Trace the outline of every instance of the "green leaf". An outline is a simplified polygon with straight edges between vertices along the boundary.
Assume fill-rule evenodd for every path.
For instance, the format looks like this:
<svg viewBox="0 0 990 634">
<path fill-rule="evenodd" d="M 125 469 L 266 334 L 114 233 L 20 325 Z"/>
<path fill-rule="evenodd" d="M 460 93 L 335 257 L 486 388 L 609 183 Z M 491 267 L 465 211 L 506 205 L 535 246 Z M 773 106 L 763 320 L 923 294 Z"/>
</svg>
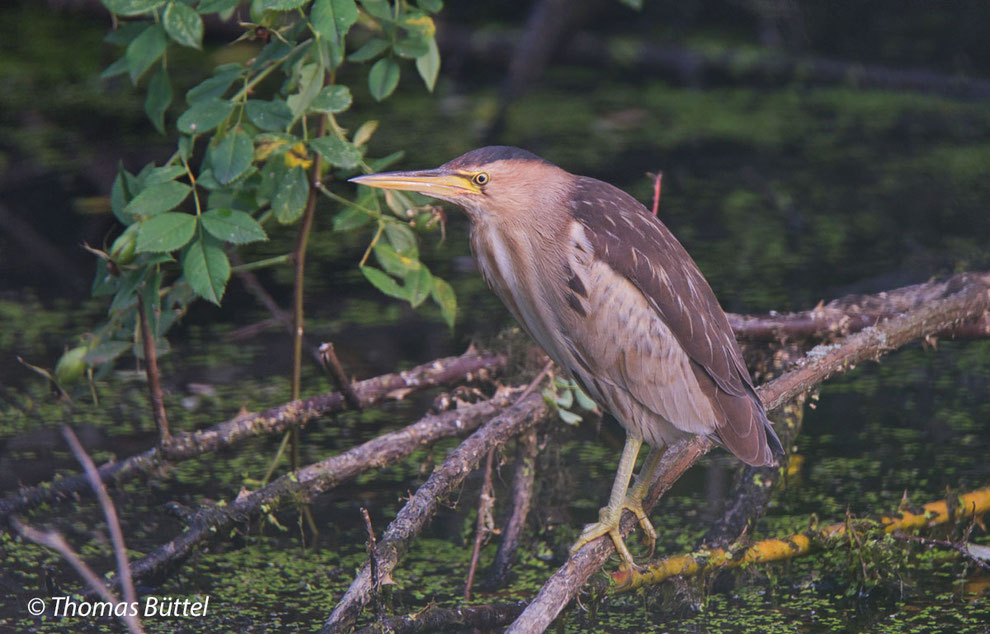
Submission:
<svg viewBox="0 0 990 634">
<path fill-rule="evenodd" d="M 122 16 L 135 16 L 147 13 L 165 4 L 166 0 L 102 0 L 105 7 L 112 13 Z"/>
<path fill-rule="evenodd" d="M 442 0 L 418 0 L 417 5 L 422 9 L 430 13 L 436 13 L 442 10 L 443 6 Z"/>
<path fill-rule="evenodd" d="M 366 159 L 366 162 L 373 172 L 382 171 L 400 160 L 405 156 L 405 151 L 400 150 L 387 155 L 387 156 L 375 159 Z"/>
<path fill-rule="evenodd" d="M 558 409 L 557 412 L 558 417 L 564 422 L 570 425 L 576 425 L 580 423 L 582 419 L 581 415 L 562 409 Z"/>
<path fill-rule="evenodd" d="M 435 86 L 437 80 L 440 67 L 440 57 L 435 38 L 428 39 L 428 52 L 424 55 L 416 59 L 416 67 L 428 90 L 432 92 Z"/>
<path fill-rule="evenodd" d="M 126 184 L 125 172 L 121 165 L 118 169 L 118 173 L 111 187 L 110 198 L 111 208 L 114 215 L 122 224 L 128 225 L 134 222 L 134 218 L 126 214 L 125 209 L 130 199 Z"/>
<path fill-rule="evenodd" d="M 362 266 L 360 269 L 362 273 L 370 283 L 383 293 L 389 296 L 404 300 L 408 300 L 408 295 L 405 289 L 398 284 L 394 279 L 378 269 L 368 266 Z"/>
<path fill-rule="evenodd" d="M 147 186 L 158 184 L 174 180 L 186 174 L 185 168 L 180 165 L 169 165 L 167 166 L 157 167 L 150 171 L 144 180 L 144 184 Z"/>
<path fill-rule="evenodd" d="M 305 171 L 298 165 L 285 173 L 276 186 L 271 205 L 277 221 L 283 224 L 288 224 L 293 222 L 301 216 L 305 208 L 309 193 L 309 183 Z"/>
<path fill-rule="evenodd" d="M 135 251 L 139 253 L 148 252 L 170 252 L 180 248 L 187 244 L 194 234 L 196 226 L 196 216 L 184 213 L 166 212 L 140 223 Z"/>
<path fill-rule="evenodd" d="M 310 105 L 310 110 L 318 112 L 324 112 L 333 114 L 345 111 L 352 105 L 352 96 L 348 87 L 341 85 L 331 85 L 323 88 L 312 101 Z"/>
<path fill-rule="evenodd" d="M 125 47 L 139 35 L 144 31 L 149 22 L 141 21 L 133 21 L 129 22 L 119 23 L 116 28 L 108 33 L 104 39 L 105 42 L 112 44 L 116 46 Z"/>
<path fill-rule="evenodd" d="M 264 10 L 269 10 L 286 11 L 296 9 L 306 4 L 310 0 L 262 0 L 261 5 Z"/>
<path fill-rule="evenodd" d="M 152 185 L 144 189 L 131 200 L 123 210 L 126 215 L 150 217 L 175 208 L 188 196 L 190 189 L 188 185 L 173 181 Z"/>
<path fill-rule="evenodd" d="M 390 58 L 383 58 L 374 64 L 371 69 L 368 76 L 369 88 L 373 97 L 377 101 L 381 101 L 388 97 L 396 88 L 400 77 L 400 69 L 398 63 L 394 60 Z"/>
<path fill-rule="evenodd" d="M 411 36 L 398 41 L 393 45 L 393 49 L 398 56 L 410 59 L 415 59 L 429 54 L 429 45 L 425 38 L 413 36 Z"/>
<path fill-rule="evenodd" d="M 309 144 L 312 149 L 318 153 L 329 163 L 335 166 L 347 169 L 355 168 L 360 162 L 362 157 L 362 151 L 353 145 L 334 136 L 325 136 L 312 140 Z"/>
<path fill-rule="evenodd" d="M 268 239 L 267 235 L 259 223 L 246 212 L 229 209 L 214 209 L 204 213 L 200 218 L 203 228 L 219 240 L 236 244 L 244 244 Z"/>
<path fill-rule="evenodd" d="M 126 47 L 125 55 L 131 80 L 136 84 L 139 77 L 163 55 L 168 43 L 164 28 L 157 23 L 149 26 Z"/>
<path fill-rule="evenodd" d="M 434 277 L 433 282 L 433 288 L 431 294 L 433 300 L 440 308 L 442 316 L 449 327 L 453 330 L 456 318 L 457 308 L 456 296 L 451 285 L 442 279 Z"/>
<path fill-rule="evenodd" d="M 248 119 L 262 130 L 269 132 L 283 132 L 292 124 L 293 114 L 285 102 L 278 100 L 271 101 L 257 100 L 248 100 L 246 104 L 246 112 Z"/>
<path fill-rule="evenodd" d="M 572 390 L 565 388 L 559 392 L 554 400 L 557 406 L 566 410 L 570 409 L 574 402 L 574 396 Z"/>
<path fill-rule="evenodd" d="M 422 304 L 430 294 L 433 287 L 433 278 L 426 266 L 421 264 L 419 268 L 412 271 L 405 277 L 405 288 L 408 295 L 411 306 L 415 308 Z"/>
<path fill-rule="evenodd" d="M 184 46 L 201 50 L 204 27 L 202 20 L 197 12 L 189 6 L 179 1 L 172 1 L 165 11 L 163 21 L 166 32 L 173 40 Z"/>
<path fill-rule="evenodd" d="M 241 130 L 235 130 L 224 137 L 212 151 L 212 168 L 214 176 L 219 183 L 225 185 L 231 183 L 239 177 L 250 167 L 253 160 L 253 145 L 249 136 Z"/>
<path fill-rule="evenodd" d="M 191 105 L 204 100 L 222 97 L 236 79 L 240 77 L 245 69 L 239 64 L 225 64 L 214 69 L 214 75 L 208 78 L 187 91 L 185 97 L 187 103 Z"/>
<path fill-rule="evenodd" d="M 109 79 L 121 75 L 128 74 L 129 70 L 128 61 L 125 57 L 117 59 L 101 72 L 100 77 L 102 79 Z"/>
<path fill-rule="evenodd" d="M 114 360 L 133 346 L 133 341 L 124 342 L 122 341 L 103 341 L 96 346 L 88 350 L 84 358 L 84 360 L 92 366 L 99 366 Z"/>
<path fill-rule="evenodd" d="M 148 85 L 148 91 L 144 106 L 147 116 L 161 134 L 165 134 L 164 121 L 164 115 L 173 98 L 172 88 L 167 71 L 164 68 L 153 76 Z"/>
<path fill-rule="evenodd" d="M 348 31 L 358 19 L 358 10 L 354 0 L 315 0 L 311 10 L 310 17 L 315 32 L 329 41 L 336 43 L 342 42 Z"/>
<path fill-rule="evenodd" d="M 361 62 L 368 61 L 376 57 L 389 47 L 389 42 L 383 39 L 373 38 L 348 56 L 348 60 L 354 62 Z"/>
<path fill-rule="evenodd" d="M 363 211 L 352 207 L 348 207 L 339 213 L 333 220 L 333 231 L 338 232 L 347 231 L 361 227 L 368 223 L 371 219 L 370 215 Z"/>
<path fill-rule="evenodd" d="M 361 4 L 370 15 L 380 20 L 387 22 L 394 22 L 392 12 L 392 5 L 386 0 L 361 0 Z"/>
<path fill-rule="evenodd" d="M 577 403 L 583 410 L 594 411 L 598 410 L 597 404 L 575 383 L 572 388 Z"/>
<path fill-rule="evenodd" d="M 377 260 L 384 270 L 391 275 L 404 278 L 410 273 L 419 269 L 422 265 L 419 260 L 406 256 L 400 255 L 394 248 L 380 241 L 374 246 L 374 252 Z"/>
<path fill-rule="evenodd" d="M 304 113 L 320 91 L 323 84 L 323 73 L 319 65 L 314 63 L 303 65 L 298 74 L 298 92 L 287 97 L 286 101 L 295 119 Z"/>
<path fill-rule="evenodd" d="M 239 4 L 241 0 L 201 0 L 198 7 L 198 11 L 202 14 L 211 13 L 222 13 L 233 10 Z"/>
<path fill-rule="evenodd" d="M 220 244 L 214 239 L 207 235 L 200 235 L 200 237 L 192 242 L 182 254 L 181 263 L 184 275 L 195 293 L 219 306 L 227 284 L 230 274 L 230 263 Z"/>
<path fill-rule="evenodd" d="M 137 269 L 123 272 L 119 279 L 119 286 L 108 310 L 108 314 L 112 314 L 136 303 L 136 299 L 134 294 L 137 288 L 144 280 L 146 275 L 149 271 L 149 268 L 142 267 Z"/>
<path fill-rule="evenodd" d="M 389 242 L 395 249 L 399 253 L 414 258 L 418 258 L 418 247 L 415 236 L 407 224 L 391 221 L 385 225 L 384 233 Z"/>
<path fill-rule="evenodd" d="M 179 117 L 176 125 L 179 131 L 184 134 L 202 134 L 215 128 L 227 118 L 233 109 L 233 104 L 224 100 L 214 98 L 203 101 L 197 102 Z"/>
</svg>

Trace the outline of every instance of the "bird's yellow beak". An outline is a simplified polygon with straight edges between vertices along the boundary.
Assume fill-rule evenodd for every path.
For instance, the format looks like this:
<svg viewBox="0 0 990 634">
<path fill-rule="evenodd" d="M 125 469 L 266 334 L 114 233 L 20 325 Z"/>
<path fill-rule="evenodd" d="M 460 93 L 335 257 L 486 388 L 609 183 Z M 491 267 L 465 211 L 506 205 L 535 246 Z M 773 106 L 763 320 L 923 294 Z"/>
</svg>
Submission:
<svg viewBox="0 0 990 634">
<path fill-rule="evenodd" d="M 354 177 L 348 181 L 371 187 L 386 189 L 418 192 L 424 195 L 445 199 L 454 198 L 467 194 L 475 194 L 480 193 L 480 189 L 467 176 L 442 169 L 400 172 L 390 172 Z"/>
</svg>

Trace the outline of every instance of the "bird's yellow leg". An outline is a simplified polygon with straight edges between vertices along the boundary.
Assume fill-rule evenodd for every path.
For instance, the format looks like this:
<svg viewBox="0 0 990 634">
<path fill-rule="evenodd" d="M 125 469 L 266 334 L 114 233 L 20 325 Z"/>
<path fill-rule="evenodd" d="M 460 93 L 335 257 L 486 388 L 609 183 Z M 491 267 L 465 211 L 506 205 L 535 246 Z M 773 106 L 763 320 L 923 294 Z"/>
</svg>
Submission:
<svg viewBox="0 0 990 634">
<path fill-rule="evenodd" d="M 635 484 L 631 487 L 622 506 L 631 511 L 637 518 L 644 532 L 650 540 L 650 553 L 648 557 L 652 557 L 657 539 L 657 534 L 643 507 L 642 503 L 649 489 L 664 452 L 664 448 L 651 447 L 650 451 L 636 478 Z"/>
<path fill-rule="evenodd" d="M 587 525 L 580 536 L 571 549 L 572 553 L 591 541 L 605 535 L 609 535 L 613 541 L 618 552 L 623 561 L 631 566 L 635 566 L 634 560 L 625 545 L 619 529 L 622 511 L 627 507 L 627 493 L 637 457 L 642 441 L 628 433 L 611 492 L 608 505 L 600 510 L 598 523 Z M 642 507 L 640 503 L 640 514 L 642 514 Z"/>
</svg>

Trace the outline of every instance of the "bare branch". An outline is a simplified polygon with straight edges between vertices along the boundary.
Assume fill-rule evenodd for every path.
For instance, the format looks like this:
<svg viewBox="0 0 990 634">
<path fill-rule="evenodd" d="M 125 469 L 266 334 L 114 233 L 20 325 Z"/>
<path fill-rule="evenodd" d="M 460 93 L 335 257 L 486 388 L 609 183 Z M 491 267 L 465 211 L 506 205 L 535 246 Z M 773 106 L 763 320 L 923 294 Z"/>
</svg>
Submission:
<svg viewBox="0 0 990 634">
<path fill-rule="evenodd" d="M 492 508 L 494 504 L 494 494 L 492 482 L 492 476 L 494 452 L 494 448 L 488 452 L 484 469 L 484 478 L 480 493 L 477 515 L 475 539 L 473 545 L 471 558 L 463 595 L 466 600 L 471 599 L 471 591 L 480 556 L 480 551 L 485 537 L 491 530 Z"/>
<path fill-rule="evenodd" d="M 334 392 L 292 402 L 257 413 L 244 414 L 205 430 L 177 434 L 164 446 L 153 448 L 119 462 L 106 463 L 98 468 L 100 479 L 104 482 L 156 471 L 169 464 L 201 455 L 236 443 L 256 435 L 281 433 L 294 427 L 301 427 L 318 417 L 344 410 L 344 398 L 340 393 Z M 410 393 L 451 383 L 477 380 L 502 369 L 507 361 L 501 355 L 483 354 L 470 350 L 461 356 L 438 359 L 403 372 L 384 375 L 356 383 L 354 387 L 365 409 L 390 398 L 401 399 Z M 0 520 L 49 501 L 62 499 L 88 490 L 88 478 L 83 474 L 55 480 L 44 485 L 24 488 L 0 500 Z"/>
<path fill-rule="evenodd" d="M 406 457 L 417 449 L 448 437 L 462 435 L 478 427 L 486 420 L 496 415 L 518 397 L 518 390 L 503 390 L 493 398 L 464 408 L 425 417 L 416 423 L 400 430 L 379 436 L 347 451 L 278 478 L 263 488 L 238 498 L 225 506 L 201 508 L 188 519 L 189 527 L 181 534 L 132 564 L 132 573 L 139 579 L 164 575 L 182 563 L 193 551 L 196 546 L 228 534 L 231 528 L 251 517 L 276 510 L 286 502 L 307 501 L 366 471 L 392 464 Z"/>
<path fill-rule="evenodd" d="M 485 587 L 490 590 L 501 588 L 507 583 L 530 508 L 535 480 L 536 457 L 538 452 L 536 429 L 523 433 L 518 441 L 516 464 L 512 487 L 512 511 L 502 531 L 501 539 Z"/>
<path fill-rule="evenodd" d="M 94 592 L 107 602 L 116 606 L 121 602 L 107 588 L 97 576 L 69 545 L 60 534 L 54 531 L 41 531 L 21 522 L 16 518 L 12 518 L 11 522 L 13 526 L 23 537 L 57 552 L 69 563 L 86 582 Z M 136 615 L 131 615 L 131 609 L 122 609 L 121 619 L 132 634 L 143 634 L 144 631 Z"/>
<path fill-rule="evenodd" d="M 83 448 L 75 434 L 69 426 L 63 426 L 63 434 L 77 460 L 81 463 L 92 488 L 96 494 L 105 516 L 112 542 L 117 563 L 118 574 L 120 578 L 125 602 L 131 604 L 136 601 L 136 594 L 130 571 L 126 548 L 115 507 L 108 493 L 104 484 L 100 479 L 95 464 Z"/>
<path fill-rule="evenodd" d="M 137 308 L 140 326 L 142 343 L 145 360 L 145 367 L 149 389 L 153 415 L 160 434 L 160 441 L 165 444 L 172 437 L 165 410 L 155 345 L 156 339 L 151 331 L 142 295 L 139 291 L 137 295 Z"/>
<path fill-rule="evenodd" d="M 541 395 L 531 393 L 492 419 L 458 446 L 409 500 L 386 530 L 377 547 L 379 575 L 391 574 L 400 559 L 408 549 L 412 540 L 433 517 L 443 502 L 463 481 L 489 451 L 535 425 L 550 413 Z M 322 628 L 325 633 L 351 631 L 362 608 L 369 602 L 371 585 L 369 565 L 365 564 Z"/>
</svg>

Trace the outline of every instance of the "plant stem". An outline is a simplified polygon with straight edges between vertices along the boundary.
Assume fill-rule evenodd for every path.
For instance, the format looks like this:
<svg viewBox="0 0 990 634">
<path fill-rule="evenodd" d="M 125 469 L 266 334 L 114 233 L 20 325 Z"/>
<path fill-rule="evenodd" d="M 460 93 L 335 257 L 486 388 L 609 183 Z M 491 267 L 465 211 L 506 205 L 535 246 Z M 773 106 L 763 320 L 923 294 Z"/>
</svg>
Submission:
<svg viewBox="0 0 990 634">
<path fill-rule="evenodd" d="M 171 434 L 164 406 L 155 346 L 155 338 L 152 334 L 145 309 L 145 305 L 142 296 L 138 292 L 137 297 L 138 306 L 137 306 L 140 325 L 142 342 L 145 359 L 145 366 L 154 418 L 160 432 L 160 440 L 163 444 L 171 438 Z"/>
<path fill-rule="evenodd" d="M 236 265 L 231 268 L 231 273 L 240 273 L 268 267 L 281 264 L 288 262 L 294 258 L 294 254 L 285 254 L 274 256 L 260 260 Z"/>
<path fill-rule="evenodd" d="M 308 197 L 293 258 L 295 265 L 293 302 L 293 353 L 291 385 L 291 400 L 300 399 L 301 381 L 302 350 L 304 327 L 304 282 L 306 249 L 315 213 L 316 202 L 319 190 L 322 159 L 317 153 L 313 160 Z M 292 439 L 291 465 L 293 470 L 298 469 L 298 430 L 291 431 Z M 317 137 L 321 137 L 326 133 L 327 123 L 326 115 L 321 115 L 319 121 Z"/>
</svg>

